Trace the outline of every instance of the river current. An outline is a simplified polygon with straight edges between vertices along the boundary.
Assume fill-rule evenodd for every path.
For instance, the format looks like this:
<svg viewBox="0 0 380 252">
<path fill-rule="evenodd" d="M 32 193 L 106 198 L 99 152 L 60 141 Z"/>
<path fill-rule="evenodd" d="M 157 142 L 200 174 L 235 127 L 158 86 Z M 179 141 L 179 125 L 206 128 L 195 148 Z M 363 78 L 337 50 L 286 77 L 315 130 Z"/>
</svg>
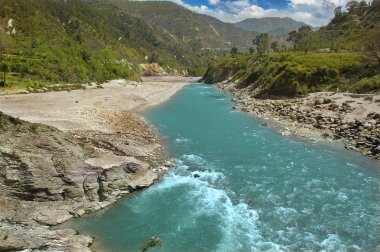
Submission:
<svg viewBox="0 0 380 252">
<path fill-rule="evenodd" d="M 68 225 L 84 233 L 96 236 L 96 249 L 110 251 L 138 251 L 149 238 L 156 234 L 163 242 L 162 249 L 153 251 L 219 251 L 224 252 L 237 251 L 375 251 L 380 244 L 380 164 L 354 152 L 280 135 L 275 129 L 263 127 L 258 119 L 242 112 L 233 111 L 231 97 L 216 90 L 212 86 L 196 84 L 187 86 L 169 101 L 146 112 L 145 117 L 158 128 L 167 142 L 169 151 L 176 160 L 175 168 L 158 183 L 146 190 L 136 193 L 105 210 L 71 221 Z"/>
</svg>

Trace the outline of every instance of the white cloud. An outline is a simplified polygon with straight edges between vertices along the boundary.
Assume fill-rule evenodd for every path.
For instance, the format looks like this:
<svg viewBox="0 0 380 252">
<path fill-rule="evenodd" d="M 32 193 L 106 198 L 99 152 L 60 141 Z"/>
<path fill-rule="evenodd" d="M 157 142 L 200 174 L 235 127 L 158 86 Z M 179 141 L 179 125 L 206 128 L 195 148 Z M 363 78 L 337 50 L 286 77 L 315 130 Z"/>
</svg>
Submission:
<svg viewBox="0 0 380 252">
<path fill-rule="evenodd" d="M 195 12 L 209 15 L 226 22 L 238 22 L 246 18 L 277 17 L 290 17 L 296 20 L 301 21 L 316 27 L 327 24 L 334 14 L 334 9 L 339 6 L 344 6 L 351 0 L 287 0 L 288 7 L 284 9 L 264 9 L 256 4 L 252 4 L 257 1 L 247 0 L 208 0 L 208 2 L 213 8 L 203 5 L 199 6 L 193 6 L 184 2 L 183 0 L 169 0 L 183 6 Z"/>
<path fill-rule="evenodd" d="M 220 1 L 218 0 L 208 0 L 208 3 L 211 5 L 215 5 L 219 4 Z"/>
</svg>

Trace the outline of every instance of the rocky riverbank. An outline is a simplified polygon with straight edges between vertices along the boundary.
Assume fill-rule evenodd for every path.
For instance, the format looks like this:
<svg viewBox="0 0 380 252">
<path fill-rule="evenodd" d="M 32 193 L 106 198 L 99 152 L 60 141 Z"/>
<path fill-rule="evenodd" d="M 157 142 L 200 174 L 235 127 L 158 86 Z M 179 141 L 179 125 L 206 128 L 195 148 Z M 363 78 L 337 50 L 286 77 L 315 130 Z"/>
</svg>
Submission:
<svg viewBox="0 0 380 252">
<path fill-rule="evenodd" d="M 272 118 L 277 122 L 282 124 L 284 129 L 281 133 L 285 135 L 293 134 L 298 135 L 316 140 L 336 140 L 342 142 L 346 148 L 360 152 L 364 155 L 380 160 L 380 95 L 363 95 L 347 93 L 334 93 L 330 92 L 316 93 L 309 94 L 307 97 L 294 99 L 278 99 L 274 100 L 268 99 L 256 99 L 251 97 L 249 91 L 245 90 L 237 89 L 233 83 L 225 82 L 221 82 L 216 85 L 220 89 L 233 94 L 235 98 L 233 100 L 236 104 L 234 108 L 244 111 L 249 112 L 264 118 Z"/>
<path fill-rule="evenodd" d="M 85 235 L 81 235 L 71 229 L 52 230 L 51 227 L 70 219 L 101 209 L 115 202 L 122 197 L 134 191 L 151 185 L 172 166 L 156 130 L 135 112 L 166 100 L 192 79 L 175 77 L 164 77 L 133 85 L 120 82 L 102 85 L 102 88 L 51 93 L 4 96 L 0 97 L 0 108 L 12 117 L 0 112 L 0 251 L 17 251 L 26 249 L 40 251 L 89 251 L 93 238 Z"/>
<path fill-rule="evenodd" d="M 55 128 L 39 124 L 34 124 L 1 114 L 0 155 L 1 170 L 0 175 L 0 210 L 0 250 L 15 250 L 32 249 L 43 250 L 86 251 L 92 242 L 92 237 L 79 235 L 73 230 L 68 229 L 51 231 L 49 227 L 63 222 L 71 218 L 95 211 L 116 202 L 119 198 L 137 189 L 144 188 L 154 183 L 164 171 L 169 168 L 171 162 L 164 162 L 164 152 L 153 129 L 141 121 L 137 121 L 140 125 L 139 129 L 145 133 L 128 130 L 112 134 L 93 131 L 80 131 L 68 133 L 62 132 Z"/>
</svg>

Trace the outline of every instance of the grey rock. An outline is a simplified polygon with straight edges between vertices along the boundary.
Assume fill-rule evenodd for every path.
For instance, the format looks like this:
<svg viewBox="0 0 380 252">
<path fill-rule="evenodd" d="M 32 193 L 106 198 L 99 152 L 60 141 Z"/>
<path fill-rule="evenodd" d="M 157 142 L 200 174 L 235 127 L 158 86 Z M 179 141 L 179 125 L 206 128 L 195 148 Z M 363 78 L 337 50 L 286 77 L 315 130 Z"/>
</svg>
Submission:
<svg viewBox="0 0 380 252">
<path fill-rule="evenodd" d="M 332 99 L 328 98 L 324 98 L 323 100 L 323 104 L 328 104 L 332 102 Z"/>
<path fill-rule="evenodd" d="M 380 154 L 380 145 L 379 145 L 375 147 L 370 151 L 374 154 Z"/>
<path fill-rule="evenodd" d="M 314 105 L 320 105 L 324 104 L 324 99 L 320 98 L 318 99 L 317 99 L 314 101 Z"/>
<path fill-rule="evenodd" d="M 154 156 L 151 157 L 141 149 L 142 145 L 158 154 L 157 143 L 150 134 L 146 133 L 146 137 L 117 134 L 104 134 L 97 132 L 82 132 L 75 134 L 64 133 L 52 127 L 38 124 L 33 124 L 0 114 L 0 250 L 23 250 L 28 249 L 44 251 L 89 251 L 88 246 L 93 242 L 91 237 L 79 235 L 72 229 L 59 230 L 51 230 L 47 227 L 56 225 L 74 217 L 81 216 L 86 213 L 94 211 L 113 203 L 122 196 L 140 188 L 146 187 L 155 182 L 159 176 L 150 170 L 147 161 L 154 164 Z M 116 160 L 129 160 L 134 156 L 143 160 L 121 162 L 111 167 L 92 165 L 85 161 L 92 158 L 102 160 L 110 156 L 115 157 L 108 162 Z M 124 145 L 127 140 L 130 144 Z"/>
</svg>

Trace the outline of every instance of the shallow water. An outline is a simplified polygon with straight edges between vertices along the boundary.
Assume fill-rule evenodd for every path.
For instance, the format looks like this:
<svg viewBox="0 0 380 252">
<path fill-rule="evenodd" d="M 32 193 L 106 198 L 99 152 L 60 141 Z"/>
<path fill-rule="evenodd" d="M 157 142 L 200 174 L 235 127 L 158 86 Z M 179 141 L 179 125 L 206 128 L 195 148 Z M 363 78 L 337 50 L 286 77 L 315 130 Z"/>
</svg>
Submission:
<svg viewBox="0 0 380 252">
<path fill-rule="evenodd" d="M 176 159 L 176 167 L 161 182 L 150 188 L 138 193 L 103 211 L 70 222 L 65 224 L 97 237 L 96 244 L 97 249 L 112 251 L 136 251 L 153 235 L 159 236 L 164 242 L 161 251 L 340 251 L 374 250 L 380 244 L 379 195 L 380 183 L 379 164 L 350 151 L 313 144 L 282 136 L 273 129 L 261 126 L 259 121 L 245 113 L 232 111 L 230 97 L 206 85 L 189 85 L 168 102 L 145 113 L 146 117 L 161 130 L 162 135 L 166 137 L 169 150 Z"/>
</svg>

